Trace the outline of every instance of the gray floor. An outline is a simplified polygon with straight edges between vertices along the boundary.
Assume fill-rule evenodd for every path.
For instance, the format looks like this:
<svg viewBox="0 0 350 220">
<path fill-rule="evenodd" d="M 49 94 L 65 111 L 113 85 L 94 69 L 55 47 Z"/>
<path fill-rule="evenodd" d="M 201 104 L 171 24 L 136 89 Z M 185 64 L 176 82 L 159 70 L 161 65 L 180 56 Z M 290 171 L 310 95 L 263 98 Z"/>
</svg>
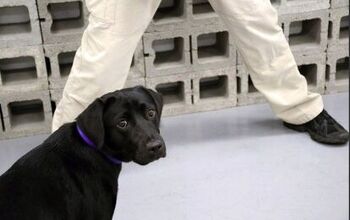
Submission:
<svg viewBox="0 0 350 220">
<path fill-rule="evenodd" d="M 119 180 L 120 184 L 118 203 L 114 219 L 123 220 L 226 220 L 349 220 L 349 145 L 334 148 L 312 142 L 306 135 L 285 129 L 273 115 L 267 105 L 255 105 L 214 112 L 194 114 L 163 119 L 162 132 L 167 143 L 168 153 L 167 158 L 144 167 L 133 164 L 125 164 Z M 4 172 L 16 159 L 43 140 L 46 136 L 39 136 L 0 142 L 0 173 Z M 349 93 L 324 96 L 326 109 L 347 128 L 349 128 Z"/>
</svg>

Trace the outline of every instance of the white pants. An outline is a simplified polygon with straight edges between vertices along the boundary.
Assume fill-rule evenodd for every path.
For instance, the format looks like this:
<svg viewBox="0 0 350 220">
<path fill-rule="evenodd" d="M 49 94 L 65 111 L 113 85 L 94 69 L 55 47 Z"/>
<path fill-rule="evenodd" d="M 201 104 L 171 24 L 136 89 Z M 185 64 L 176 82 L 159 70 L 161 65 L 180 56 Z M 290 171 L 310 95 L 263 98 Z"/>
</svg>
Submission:
<svg viewBox="0 0 350 220">
<path fill-rule="evenodd" d="M 91 13 L 88 26 L 83 35 L 81 45 L 76 54 L 72 69 L 65 87 L 62 99 L 58 105 L 54 115 L 52 130 L 59 128 L 62 124 L 73 121 L 84 108 L 96 98 L 108 92 L 123 88 L 132 61 L 132 57 L 137 45 L 160 3 L 161 0 L 86 0 L 87 6 Z M 278 23 L 277 13 L 268 0 L 209 0 L 213 7 L 230 29 L 235 44 L 243 58 L 255 86 L 267 99 L 277 117 L 287 122 L 295 124 L 301 124 L 311 120 L 321 112 L 323 108 L 322 97 L 318 94 L 308 92 L 306 79 L 300 74 L 288 44 Z"/>
</svg>

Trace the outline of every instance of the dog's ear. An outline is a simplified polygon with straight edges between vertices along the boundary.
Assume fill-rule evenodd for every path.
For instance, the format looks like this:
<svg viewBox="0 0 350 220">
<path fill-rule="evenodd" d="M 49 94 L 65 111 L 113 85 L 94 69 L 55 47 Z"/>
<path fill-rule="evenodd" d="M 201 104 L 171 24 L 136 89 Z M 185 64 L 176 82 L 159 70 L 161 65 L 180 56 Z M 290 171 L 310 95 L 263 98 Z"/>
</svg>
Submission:
<svg viewBox="0 0 350 220">
<path fill-rule="evenodd" d="M 146 88 L 144 88 L 146 91 L 152 98 L 156 106 L 156 109 L 160 119 L 161 116 L 163 107 L 163 98 L 161 94 L 159 93 L 154 91 L 154 90 Z"/>
<path fill-rule="evenodd" d="M 108 103 L 114 96 L 108 94 L 106 95 L 105 95 L 100 98 L 98 98 L 93 102 L 77 117 L 76 122 L 80 128 L 89 138 L 96 146 L 100 150 L 104 144 L 105 134 L 104 124 L 103 120 L 104 110 Z"/>
</svg>

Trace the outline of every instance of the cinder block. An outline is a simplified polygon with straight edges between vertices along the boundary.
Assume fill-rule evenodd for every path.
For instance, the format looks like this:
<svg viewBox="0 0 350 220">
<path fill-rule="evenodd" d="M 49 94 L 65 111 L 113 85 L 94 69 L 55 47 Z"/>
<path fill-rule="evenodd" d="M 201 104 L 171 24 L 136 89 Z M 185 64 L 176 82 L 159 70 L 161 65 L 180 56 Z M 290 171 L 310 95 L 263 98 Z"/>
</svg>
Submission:
<svg viewBox="0 0 350 220">
<path fill-rule="evenodd" d="M 306 78 L 308 85 L 308 90 L 314 92 L 320 93 L 324 93 L 325 83 L 325 71 L 326 53 L 320 54 L 315 54 L 307 56 L 300 54 L 296 54 L 295 59 L 298 66 L 299 72 Z M 245 105 L 261 103 L 266 102 L 266 100 L 263 96 L 254 86 L 249 73 L 244 65 L 238 65 L 237 68 L 237 87 L 238 105 Z"/>
<path fill-rule="evenodd" d="M 170 31 L 168 32 L 146 33 L 143 38 L 144 49 L 145 57 L 145 61 L 146 77 L 151 77 L 168 75 L 188 72 L 191 70 L 190 47 L 189 43 L 190 39 L 188 31 L 176 31 L 176 33 Z"/>
<path fill-rule="evenodd" d="M 14 92 L 10 94 L 6 95 L 2 95 L 0 101 L 1 106 L 2 106 L 5 131 L 3 137 L 4 138 L 11 138 L 27 136 L 46 133 L 49 133 L 51 125 L 52 119 L 52 113 L 51 109 L 49 91 L 44 89 L 43 91 L 21 92 Z"/>
<path fill-rule="evenodd" d="M 0 140 L 5 136 L 4 132 L 5 130 L 3 117 L 3 113 L 1 112 L 3 112 L 1 104 L 0 105 Z"/>
<path fill-rule="evenodd" d="M 192 112 L 193 110 L 192 100 L 191 81 L 190 72 L 186 75 L 181 74 L 152 78 L 146 78 L 146 87 L 153 89 L 157 91 L 163 95 L 163 103 L 164 101 L 163 114 L 165 116 L 170 116 L 182 114 Z"/>
<path fill-rule="evenodd" d="M 191 28 L 198 28 L 198 26 L 207 26 L 207 25 L 211 26 L 213 25 L 222 26 L 224 25 L 222 21 L 211 5 L 208 0 L 187 0 L 188 8 L 189 21 Z"/>
<path fill-rule="evenodd" d="M 45 44 L 61 43 L 74 42 L 80 42 L 82 34 L 88 23 L 88 11 L 83 1 L 81 0 L 39 0 L 38 3 L 39 16 L 41 21 L 41 26 L 42 30 L 43 40 Z"/>
<path fill-rule="evenodd" d="M 145 78 L 145 62 L 143 50 L 143 46 L 142 41 L 140 41 L 137 47 L 133 56 L 132 65 L 131 63 L 130 71 L 128 75 L 128 79 L 133 80 L 131 79 L 141 78 Z"/>
<path fill-rule="evenodd" d="M 328 9 L 325 10 L 311 11 L 299 13 L 286 14 L 281 16 L 281 21 L 284 25 L 284 32 L 292 50 L 293 54 L 300 53 L 306 55 L 325 52 L 327 45 L 328 23 Z"/>
<path fill-rule="evenodd" d="M 227 68 L 223 68 L 212 70 L 194 72 L 192 81 L 193 87 L 193 107 L 195 112 L 217 110 L 236 106 L 237 102 L 236 75 L 236 67 L 229 67 Z"/>
<path fill-rule="evenodd" d="M 48 68 L 48 73 L 50 85 L 49 84 L 50 89 L 63 89 L 70 73 L 73 63 L 76 51 L 77 51 L 81 43 L 77 42 L 71 42 L 64 44 L 50 44 L 44 45 L 46 60 Z M 135 52 L 128 77 L 131 80 L 145 77 L 144 64 L 144 60 L 142 46 L 141 42 L 140 42 Z"/>
<path fill-rule="evenodd" d="M 242 106 L 242 105 L 246 105 L 257 104 L 266 102 L 266 99 L 258 91 L 253 84 L 250 76 L 247 69 L 246 69 L 245 65 L 238 65 L 237 68 L 237 79 L 236 77 L 237 83 L 237 105 Z"/>
<path fill-rule="evenodd" d="M 344 8 L 331 9 L 330 12 L 329 22 L 328 43 L 328 51 L 333 51 L 337 50 L 340 46 L 345 48 L 349 48 L 349 21 L 350 23 L 349 16 L 349 8 L 344 7 Z"/>
<path fill-rule="evenodd" d="M 271 4 L 275 7 L 276 10 L 279 10 L 280 7 L 284 5 L 285 5 L 287 0 L 270 0 Z"/>
<path fill-rule="evenodd" d="M 328 9 L 330 6 L 329 0 L 280 0 L 280 7 L 278 7 L 278 10 L 279 14 L 290 14 L 306 12 L 321 10 Z M 279 0 L 275 0 L 274 2 L 278 1 Z"/>
<path fill-rule="evenodd" d="M 152 32 L 167 31 L 179 29 L 189 29 L 188 16 L 188 4 L 186 4 L 186 0 L 162 0 L 160 5 L 155 14 L 146 31 L 150 33 Z"/>
<path fill-rule="evenodd" d="M 145 80 L 145 78 L 136 78 L 134 79 L 128 79 L 125 84 L 124 87 L 124 88 L 128 88 L 138 86 L 144 86 L 146 85 Z"/>
<path fill-rule="evenodd" d="M 0 48 L 4 48 L 18 46 L 38 45 L 42 43 L 37 11 L 36 4 L 35 0 L 2 0 L 0 3 Z"/>
<path fill-rule="evenodd" d="M 51 89 L 49 90 L 50 94 L 50 98 L 52 113 L 53 114 L 58 104 L 62 98 L 63 93 L 63 89 Z"/>
<path fill-rule="evenodd" d="M 305 56 L 302 54 L 296 54 L 295 59 L 298 66 L 299 72 L 306 78 L 308 86 L 308 90 L 314 92 L 320 93 L 323 94 L 325 89 L 325 77 L 326 57 L 326 53 L 318 53 L 320 54 L 315 54 L 307 56 Z"/>
<path fill-rule="evenodd" d="M 326 93 L 332 93 L 349 91 L 349 52 L 348 48 L 339 47 L 338 50 L 335 50 L 331 52 L 327 52 L 327 57 L 326 78 Z"/>
<path fill-rule="evenodd" d="M 225 67 L 231 67 L 236 65 L 236 53 L 232 38 L 229 32 L 226 28 L 218 26 L 212 26 L 205 29 L 201 27 L 191 30 L 191 42 L 192 50 L 191 48 L 193 70 L 195 71 L 199 70 L 214 69 Z"/>
<path fill-rule="evenodd" d="M 80 45 L 80 42 L 71 42 L 73 43 L 59 44 L 50 44 L 44 45 L 44 47 L 47 65 L 48 67 L 49 84 L 50 89 L 61 89 L 63 88 L 70 73 L 71 69 L 74 59 L 75 54 Z"/>
<path fill-rule="evenodd" d="M 185 0 L 187 1 L 188 9 L 188 14 L 190 26 L 191 28 L 200 26 L 211 25 L 221 25 L 225 24 L 223 22 L 213 8 L 208 0 Z M 283 5 L 285 5 L 287 0 L 270 0 L 272 5 L 275 9 L 279 11 L 279 8 Z M 325 1 L 327 0 L 322 0 Z"/>
<path fill-rule="evenodd" d="M 214 25 L 219 26 L 225 26 L 225 25 L 218 14 L 215 11 L 208 0 L 185 0 L 187 1 L 188 9 L 188 20 L 190 28 L 195 28 L 199 26 L 205 26 L 209 25 L 210 26 Z M 270 0 L 273 6 L 277 11 L 286 0 Z"/>
<path fill-rule="evenodd" d="M 26 46 L 28 47 L 5 48 L 0 50 L 0 93 L 9 93 L 21 91 L 44 90 L 48 88 L 46 68 L 43 50 L 42 46 Z"/>
<path fill-rule="evenodd" d="M 349 8 L 349 0 L 330 0 L 331 4 L 331 8 L 341 8 L 339 7 Z"/>
<path fill-rule="evenodd" d="M 52 111 L 54 112 L 58 104 L 62 98 L 63 92 L 63 88 L 56 88 L 54 89 L 50 89 L 50 95 Z M 142 85 L 140 86 L 145 86 L 145 78 L 137 78 L 133 79 L 128 79 L 126 83 L 125 84 L 124 88 L 127 88 Z"/>
</svg>

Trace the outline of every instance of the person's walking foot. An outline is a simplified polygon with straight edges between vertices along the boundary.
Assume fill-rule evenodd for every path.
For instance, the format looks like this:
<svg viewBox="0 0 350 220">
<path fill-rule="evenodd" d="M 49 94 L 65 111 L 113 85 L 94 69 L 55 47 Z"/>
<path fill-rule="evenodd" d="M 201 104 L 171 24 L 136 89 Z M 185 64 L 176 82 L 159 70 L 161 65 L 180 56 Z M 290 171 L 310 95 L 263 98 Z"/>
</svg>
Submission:
<svg viewBox="0 0 350 220">
<path fill-rule="evenodd" d="M 312 120 L 306 123 L 300 125 L 296 125 L 285 122 L 283 122 L 284 126 L 291 129 L 301 132 L 308 132 L 312 139 L 318 142 L 322 143 L 335 145 L 344 144 L 348 142 L 349 138 L 349 134 L 347 130 L 342 126 L 324 110 Z"/>
</svg>

